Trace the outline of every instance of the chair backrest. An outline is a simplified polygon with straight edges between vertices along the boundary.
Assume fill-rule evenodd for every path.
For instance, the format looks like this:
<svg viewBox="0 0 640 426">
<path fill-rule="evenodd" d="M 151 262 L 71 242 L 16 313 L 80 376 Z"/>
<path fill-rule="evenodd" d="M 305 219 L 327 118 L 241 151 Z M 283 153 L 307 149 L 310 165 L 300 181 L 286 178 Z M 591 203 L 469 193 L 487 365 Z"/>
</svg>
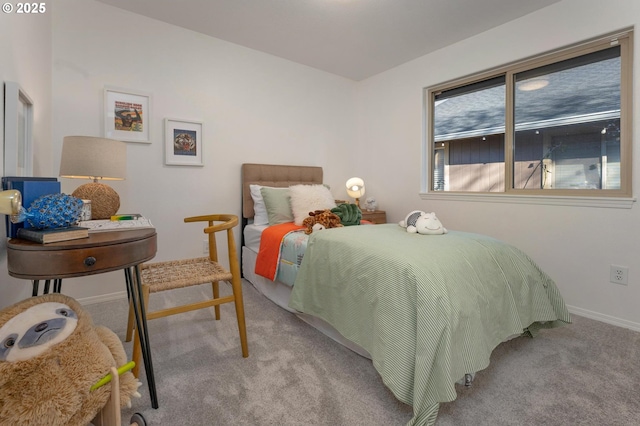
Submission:
<svg viewBox="0 0 640 426">
<path fill-rule="evenodd" d="M 208 226 L 204 228 L 204 233 L 208 234 L 209 257 L 212 261 L 219 262 L 218 257 L 215 233 L 226 230 L 229 260 L 229 264 L 232 274 L 239 273 L 239 265 L 236 250 L 236 246 L 233 232 L 233 228 L 239 224 L 238 216 L 230 214 L 214 214 L 209 215 L 190 217 L 184 219 L 184 223 L 197 222 L 207 222 Z"/>
</svg>

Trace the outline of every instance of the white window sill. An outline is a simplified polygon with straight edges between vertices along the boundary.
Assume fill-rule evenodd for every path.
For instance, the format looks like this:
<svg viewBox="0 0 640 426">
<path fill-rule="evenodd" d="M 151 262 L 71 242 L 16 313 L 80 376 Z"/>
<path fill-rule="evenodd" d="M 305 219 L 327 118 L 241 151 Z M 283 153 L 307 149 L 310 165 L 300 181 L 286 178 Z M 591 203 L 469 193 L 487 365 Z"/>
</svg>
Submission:
<svg viewBox="0 0 640 426">
<path fill-rule="evenodd" d="M 630 209 L 636 201 L 635 197 L 628 198 L 618 197 L 588 197 L 566 196 L 538 196 L 501 194 L 469 194 L 438 192 L 429 192 L 427 193 L 420 193 L 420 198 L 424 200 L 460 201 L 469 202 L 486 202 L 516 204 L 549 205 L 572 206 L 582 207 L 605 208 Z"/>
</svg>

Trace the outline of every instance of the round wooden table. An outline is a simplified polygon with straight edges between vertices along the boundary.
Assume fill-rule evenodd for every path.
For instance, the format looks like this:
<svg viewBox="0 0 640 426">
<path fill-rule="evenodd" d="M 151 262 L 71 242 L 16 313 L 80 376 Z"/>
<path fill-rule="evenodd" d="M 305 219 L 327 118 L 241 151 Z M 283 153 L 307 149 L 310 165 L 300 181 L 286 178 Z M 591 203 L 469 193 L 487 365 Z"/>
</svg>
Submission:
<svg viewBox="0 0 640 426">
<path fill-rule="evenodd" d="M 44 292 L 48 293 L 50 280 L 54 280 L 53 292 L 61 292 L 62 279 L 96 274 L 124 269 L 127 291 L 135 310 L 136 327 L 140 341 L 144 364 L 153 408 L 158 408 L 158 403 L 149 342 L 144 302 L 142 296 L 139 265 L 155 256 L 157 249 L 157 235 L 154 228 L 90 233 L 87 238 L 44 244 L 13 238 L 7 242 L 7 261 L 9 276 L 31 280 L 33 284 L 33 296 L 37 295 L 39 280 L 45 280 Z"/>
</svg>

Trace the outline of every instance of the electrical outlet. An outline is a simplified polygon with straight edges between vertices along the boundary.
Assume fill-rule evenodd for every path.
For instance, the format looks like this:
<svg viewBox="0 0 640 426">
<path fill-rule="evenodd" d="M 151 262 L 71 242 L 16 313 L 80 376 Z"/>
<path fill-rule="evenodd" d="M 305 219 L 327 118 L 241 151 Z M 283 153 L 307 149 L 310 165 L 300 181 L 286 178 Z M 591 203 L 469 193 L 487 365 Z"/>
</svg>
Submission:
<svg viewBox="0 0 640 426">
<path fill-rule="evenodd" d="M 628 268 L 624 266 L 610 265 L 610 282 L 618 284 L 627 285 L 628 283 Z"/>
<path fill-rule="evenodd" d="M 208 240 L 203 240 L 203 254 L 209 254 L 209 247 Z"/>
</svg>

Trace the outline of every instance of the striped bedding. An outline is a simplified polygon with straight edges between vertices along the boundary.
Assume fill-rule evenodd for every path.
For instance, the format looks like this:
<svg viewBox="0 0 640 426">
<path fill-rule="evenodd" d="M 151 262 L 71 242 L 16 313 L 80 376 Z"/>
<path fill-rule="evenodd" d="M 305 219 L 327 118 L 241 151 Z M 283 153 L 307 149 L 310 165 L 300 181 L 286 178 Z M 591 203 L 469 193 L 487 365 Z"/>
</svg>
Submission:
<svg viewBox="0 0 640 426">
<path fill-rule="evenodd" d="M 550 328 L 570 323 L 570 316 L 555 284 L 531 259 L 518 249 L 487 236 L 453 231 L 443 235 L 410 234 L 394 223 L 372 226 L 357 226 L 332 229 L 312 234 L 295 282 L 289 304 L 293 309 L 322 318 L 338 330 L 344 336 L 367 350 L 384 382 L 399 400 L 413 406 L 414 416 L 409 425 L 432 425 L 435 421 L 440 403 L 456 399 L 454 383 L 465 375 L 487 368 L 492 350 L 500 343 L 514 334 L 534 335 L 540 328 Z"/>
</svg>

